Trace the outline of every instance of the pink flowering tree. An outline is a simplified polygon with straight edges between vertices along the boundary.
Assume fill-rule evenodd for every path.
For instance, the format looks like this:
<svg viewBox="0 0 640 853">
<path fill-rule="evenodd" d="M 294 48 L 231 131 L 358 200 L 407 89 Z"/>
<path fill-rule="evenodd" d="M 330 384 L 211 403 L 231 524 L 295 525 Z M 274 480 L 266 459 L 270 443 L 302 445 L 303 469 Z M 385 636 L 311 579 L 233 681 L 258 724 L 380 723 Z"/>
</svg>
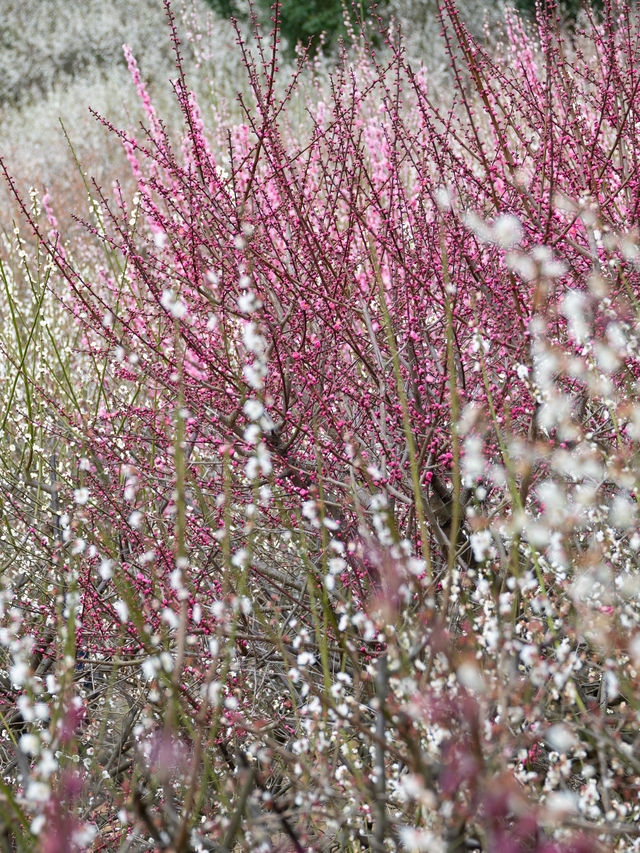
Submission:
<svg viewBox="0 0 640 853">
<path fill-rule="evenodd" d="M 8 674 L 2 686 L 6 834 L 19 849 L 253 850 L 386 850 L 589 851 L 633 848 L 638 818 L 637 721 L 640 638 L 637 603 L 638 269 L 637 17 L 628 3 L 613 3 L 569 39 L 544 15 L 532 32 L 513 14 L 491 47 L 471 38 L 452 1 L 439 10 L 450 64 L 450 94 L 434 90 L 428 69 L 414 67 L 396 42 L 377 55 L 357 38 L 325 85 L 304 62 L 285 80 L 278 66 L 278 8 L 272 34 L 239 41 L 249 86 L 239 100 L 243 121 L 232 125 L 220 113 L 210 130 L 182 72 L 180 41 L 166 3 L 178 72 L 173 88 L 185 122 L 178 142 L 157 114 L 129 49 L 124 52 L 149 123 L 134 134 L 100 119 L 121 141 L 138 193 L 91 186 L 87 244 L 75 248 L 59 234 L 50 199 L 20 204 L 38 243 L 31 257 L 19 237 L 3 268 L 11 322 L 1 340 L 8 367 L 4 422 L 10 442 L 3 455 L 5 585 L 2 593 Z"/>
</svg>

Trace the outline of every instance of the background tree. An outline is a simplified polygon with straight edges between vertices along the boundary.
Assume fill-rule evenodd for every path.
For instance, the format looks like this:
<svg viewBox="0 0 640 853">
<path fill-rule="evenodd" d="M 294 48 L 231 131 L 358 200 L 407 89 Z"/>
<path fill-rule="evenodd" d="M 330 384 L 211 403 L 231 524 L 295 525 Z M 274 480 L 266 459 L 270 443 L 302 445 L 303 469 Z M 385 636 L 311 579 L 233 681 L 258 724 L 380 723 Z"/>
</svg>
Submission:
<svg viewBox="0 0 640 853">
<path fill-rule="evenodd" d="M 369 37 L 377 33 L 380 17 L 387 22 L 391 16 L 400 20 L 404 27 L 429 27 L 430 19 L 437 20 L 438 4 L 432 0 L 420 0 L 416 3 L 409 0 L 382 0 L 376 3 L 366 0 L 281 0 L 280 19 L 281 34 L 286 40 L 289 54 L 293 54 L 298 43 L 310 47 L 312 55 L 321 47 L 326 52 L 331 52 L 341 37 L 346 35 L 345 18 L 357 29 L 360 22 L 364 22 L 370 31 Z M 542 8 L 554 11 L 565 24 L 575 20 L 581 9 L 586 6 L 597 10 L 602 8 L 602 0 L 510 0 L 506 5 L 511 5 L 533 19 Z M 241 20 L 248 17 L 249 4 L 244 0 L 205 0 L 209 5 L 224 18 L 235 17 Z M 256 0 L 255 6 L 261 23 L 265 25 L 271 14 L 272 0 Z"/>
<path fill-rule="evenodd" d="M 532 17 L 536 16 L 540 8 L 550 7 L 552 9 L 555 7 L 557 13 L 562 20 L 567 23 L 574 21 L 581 10 L 586 7 L 596 10 L 602 10 L 602 4 L 601 0 L 570 0 L 560 0 L 559 3 L 554 0 L 524 0 L 515 0 L 514 4 L 518 10 Z"/>
<path fill-rule="evenodd" d="M 297 44 L 309 45 L 312 53 L 316 52 L 321 45 L 326 51 L 335 46 L 340 37 L 346 35 L 345 19 L 346 15 L 355 27 L 362 21 L 373 23 L 373 31 L 377 31 L 377 15 L 384 11 L 388 4 L 387 0 L 373 4 L 367 0 L 355 0 L 355 2 L 343 2 L 343 0 L 306 0 L 302 3 L 297 0 L 282 0 L 280 16 L 281 33 L 286 40 L 289 52 L 293 53 Z M 242 0 L 207 0 L 210 6 L 224 17 L 246 18 L 249 6 Z M 272 0 L 257 0 L 256 8 L 262 21 L 268 20 L 271 13 Z"/>
</svg>

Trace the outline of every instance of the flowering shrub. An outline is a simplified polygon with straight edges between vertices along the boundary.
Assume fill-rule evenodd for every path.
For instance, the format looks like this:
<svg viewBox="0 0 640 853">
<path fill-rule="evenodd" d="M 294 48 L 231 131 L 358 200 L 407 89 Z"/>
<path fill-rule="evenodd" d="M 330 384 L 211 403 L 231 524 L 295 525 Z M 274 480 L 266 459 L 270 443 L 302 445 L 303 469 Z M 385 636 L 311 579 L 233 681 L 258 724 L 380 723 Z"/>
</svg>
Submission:
<svg viewBox="0 0 640 853">
<path fill-rule="evenodd" d="M 127 41 L 135 55 L 155 103 L 170 128 L 179 112 L 168 80 L 175 66 L 161 4 L 156 0 L 114 1 L 108 5 L 95 0 L 79 3 L 69 0 L 31 0 L 3 4 L 4 24 L 0 39 L 0 97 L 3 125 L 0 153 L 12 166 L 12 173 L 21 191 L 27 196 L 29 187 L 47 187 L 56 200 L 56 212 L 64 235 L 79 232 L 71 214 L 82 209 L 87 197 L 74 158 L 82 164 L 82 170 L 107 187 L 117 178 L 127 190 L 130 184 L 119 163 L 120 146 L 117 138 L 109 139 L 88 111 L 88 104 L 104 114 L 120 114 L 124 105 L 129 123 L 136 125 L 145 118 L 142 106 L 129 96 L 130 77 L 121 44 Z M 219 109 L 226 102 L 232 110 L 242 65 L 235 49 L 235 34 L 230 22 L 221 20 L 200 0 L 181 0 L 174 9 L 186 34 L 184 68 L 206 109 L 207 98 L 217 101 Z M 10 230 L 18 213 L 11 193 L 4 181 L 0 183 L 0 227 Z"/>
<path fill-rule="evenodd" d="M 123 146 L 138 193 L 90 187 L 92 249 L 64 240 L 49 197 L 19 203 L 38 244 L 31 253 L 18 230 L 3 246 L 3 551 L 2 814 L 8 844 L 18 849 L 314 850 L 583 851 L 638 849 L 637 719 L 640 640 L 638 604 L 638 315 L 637 18 L 628 3 L 608 3 L 603 19 L 569 41 L 547 15 L 533 33 L 508 13 L 499 51 L 471 38 L 452 0 L 444 0 L 440 17 L 453 80 L 449 101 L 393 42 L 379 57 L 357 40 L 324 87 L 303 63 L 287 82 L 278 78 L 277 32 L 239 45 L 251 92 L 240 96 L 241 122 L 217 115 L 211 131 L 185 78 L 173 15 L 166 4 L 179 73 L 173 88 L 185 123 L 180 143 L 174 144 L 128 50 L 124 53 L 148 122 L 142 131 L 121 130 L 101 119 Z M 307 99 L 306 120 L 291 107 Z"/>
</svg>

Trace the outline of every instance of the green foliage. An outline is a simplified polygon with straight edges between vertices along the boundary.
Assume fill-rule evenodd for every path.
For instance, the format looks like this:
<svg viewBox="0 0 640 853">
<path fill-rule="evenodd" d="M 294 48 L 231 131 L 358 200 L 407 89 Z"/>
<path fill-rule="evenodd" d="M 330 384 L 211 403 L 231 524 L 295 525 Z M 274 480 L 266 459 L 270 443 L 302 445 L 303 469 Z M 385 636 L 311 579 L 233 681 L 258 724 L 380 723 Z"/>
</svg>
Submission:
<svg viewBox="0 0 640 853">
<path fill-rule="evenodd" d="M 207 3 L 219 14 L 223 17 L 228 18 L 233 16 L 237 17 L 242 13 L 236 0 L 207 0 Z"/>
<path fill-rule="evenodd" d="M 560 18 L 566 22 L 574 21 L 582 8 L 587 7 L 597 11 L 602 8 L 602 0 L 558 0 L 558 2 L 547 0 L 515 0 L 514 4 L 518 10 L 532 17 L 536 16 L 538 8 L 543 9 L 550 6 L 555 7 Z"/>
<path fill-rule="evenodd" d="M 368 0 L 281 0 L 280 25 L 282 34 L 286 39 L 289 51 L 293 52 L 297 43 L 309 46 L 313 54 L 322 44 L 327 51 L 334 47 L 340 37 L 345 35 L 344 18 L 347 13 L 357 30 L 360 21 L 373 23 L 376 30 L 372 9 L 375 7 L 377 13 L 384 14 L 389 4 L 389 0 L 381 0 L 376 4 Z M 596 11 L 602 9 L 602 0 L 509 0 L 519 11 L 532 18 L 536 16 L 538 9 L 554 8 L 560 19 L 566 23 L 574 21 L 582 8 L 586 6 Z M 246 18 L 249 10 L 248 0 L 205 0 L 209 5 L 224 17 Z M 272 0 L 255 0 L 255 5 L 262 23 L 268 23 L 272 13 Z M 433 2 L 433 16 L 437 16 L 437 4 Z"/>
<path fill-rule="evenodd" d="M 282 21 L 281 25 L 282 33 L 291 48 L 300 41 L 303 45 L 310 44 L 312 52 L 317 50 L 324 32 L 327 45 L 335 44 L 336 39 L 344 33 L 344 12 L 340 0 L 307 0 L 301 4 L 300 0 L 283 0 L 281 10 Z M 269 0 L 260 0 L 266 5 Z"/>
<path fill-rule="evenodd" d="M 301 0 L 281 0 L 280 25 L 281 32 L 287 43 L 289 51 L 293 53 L 297 44 L 308 45 L 313 54 L 322 46 L 327 51 L 336 45 L 338 39 L 346 34 L 344 15 L 348 15 L 355 28 L 359 27 L 361 21 L 376 23 L 372 13 L 375 6 L 379 11 L 386 5 L 387 0 L 375 4 L 367 0 Z M 223 17 L 246 18 L 249 6 L 246 0 L 206 0 Z M 272 0 L 256 0 L 256 8 L 263 23 L 268 22 L 272 15 Z"/>
</svg>

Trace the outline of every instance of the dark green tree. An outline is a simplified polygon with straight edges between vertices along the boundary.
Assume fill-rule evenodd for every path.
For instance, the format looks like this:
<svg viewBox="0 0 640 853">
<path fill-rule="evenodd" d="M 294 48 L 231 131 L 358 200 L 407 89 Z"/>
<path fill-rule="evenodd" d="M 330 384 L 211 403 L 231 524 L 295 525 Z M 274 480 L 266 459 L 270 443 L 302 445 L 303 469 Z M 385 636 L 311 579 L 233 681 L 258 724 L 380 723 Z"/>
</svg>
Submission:
<svg viewBox="0 0 640 853">
<path fill-rule="evenodd" d="M 556 0 L 538 0 L 514 0 L 515 7 L 531 17 L 535 17 L 538 9 L 544 10 L 549 7 L 553 9 L 561 20 L 567 23 L 574 21 L 580 10 L 585 6 L 589 7 L 595 11 L 602 9 L 602 0 Z"/>
<path fill-rule="evenodd" d="M 234 17 L 242 19 L 246 17 L 247 9 L 248 7 L 246 2 L 238 2 L 238 0 L 205 0 L 221 17 L 228 18 Z"/>
<path fill-rule="evenodd" d="M 345 34 L 344 16 L 348 14 L 356 29 L 360 27 L 361 22 L 371 26 L 372 36 L 377 33 L 377 18 L 374 13 L 374 9 L 379 12 L 386 4 L 386 0 L 379 0 L 375 4 L 368 0 L 358 0 L 354 3 L 350 0 L 288 0 L 281 0 L 280 23 L 281 32 L 287 43 L 290 52 L 294 52 L 296 44 L 301 43 L 304 47 L 309 46 L 312 53 L 316 52 L 322 43 L 326 51 L 334 48 L 339 38 Z M 206 0 L 220 14 L 225 17 L 246 18 L 249 7 L 247 0 Z M 271 14 L 272 0 L 255 0 L 255 7 L 263 23 L 269 22 Z"/>
</svg>

